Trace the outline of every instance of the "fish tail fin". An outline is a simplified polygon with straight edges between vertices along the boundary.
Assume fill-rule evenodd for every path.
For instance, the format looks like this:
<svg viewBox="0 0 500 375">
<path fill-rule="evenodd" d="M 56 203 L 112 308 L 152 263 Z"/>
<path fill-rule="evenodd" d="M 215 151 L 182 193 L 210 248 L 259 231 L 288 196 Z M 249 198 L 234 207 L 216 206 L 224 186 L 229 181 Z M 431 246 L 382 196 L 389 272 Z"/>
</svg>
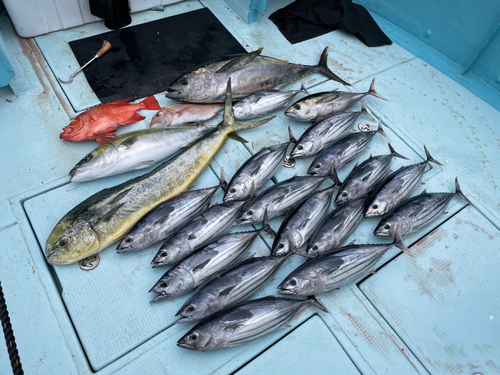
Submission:
<svg viewBox="0 0 500 375">
<path fill-rule="evenodd" d="M 362 99 L 361 102 L 361 114 L 363 114 L 367 117 L 373 121 L 375 121 L 375 120 L 371 114 L 366 110 L 366 105 L 365 107 L 364 99 Z"/>
<path fill-rule="evenodd" d="M 457 176 L 455 179 L 455 194 L 457 195 L 463 200 L 467 203 L 472 206 L 473 205 L 471 201 L 465 196 L 461 190 L 458 180 Z"/>
<path fill-rule="evenodd" d="M 383 100 L 387 101 L 389 100 L 385 98 L 378 94 L 375 89 L 375 78 L 373 78 L 373 79 L 370 86 L 369 90 L 367 94 L 370 95 L 371 95 Z"/>
<path fill-rule="evenodd" d="M 300 92 L 301 92 L 307 95 L 311 95 L 310 94 L 306 88 L 305 89 L 304 81 L 301 81 L 301 85 Z"/>
<path fill-rule="evenodd" d="M 329 313 L 329 312 L 325 305 L 320 301 L 313 295 L 308 297 L 307 300 L 310 304 L 316 307 L 320 310 L 324 312 Z"/>
<path fill-rule="evenodd" d="M 405 254 L 411 256 L 409 257 L 414 257 L 414 256 L 403 242 L 401 238 L 401 226 L 399 223 L 396 228 L 394 239 L 392 245 L 396 246 L 397 247 L 405 253 Z"/>
<path fill-rule="evenodd" d="M 429 162 L 431 162 L 440 166 L 442 166 L 442 164 L 438 161 L 433 158 L 430 154 L 425 145 L 424 146 L 424 150 L 427 158 L 426 160 L 427 164 Z"/>
<path fill-rule="evenodd" d="M 409 160 L 408 158 L 396 152 L 390 143 L 389 142 L 388 146 L 392 155 L 395 157 L 401 158 L 402 159 Z"/>
<path fill-rule="evenodd" d="M 318 67 L 318 71 L 330 79 L 334 80 L 347 86 L 351 86 L 350 84 L 343 80 L 330 70 L 327 63 L 328 57 L 328 46 L 327 48 L 326 46 L 321 55 L 319 62 L 317 66 Z"/>
<path fill-rule="evenodd" d="M 378 121 L 378 125 L 377 132 L 386 138 L 389 139 L 388 135 L 385 132 L 382 126 L 382 123 L 380 118 Z"/>
<path fill-rule="evenodd" d="M 161 110 L 161 108 L 159 104 L 154 95 L 152 95 L 148 97 L 141 102 L 140 102 L 142 109 L 153 110 L 157 110 L 157 111 Z"/>
<path fill-rule="evenodd" d="M 270 121 L 277 116 L 273 116 L 259 121 L 249 122 L 245 122 L 236 120 L 234 116 L 232 101 L 231 78 L 229 78 L 227 85 L 226 92 L 226 96 L 224 109 L 223 122 L 218 126 L 222 129 L 226 129 L 227 133 L 229 134 L 239 130 L 242 130 L 254 128 L 264 124 Z M 240 137 L 236 135 L 231 135 L 231 137 L 243 142 L 246 143 L 247 141 Z"/>
<path fill-rule="evenodd" d="M 292 144 L 296 144 L 297 142 L 297 141 L 294 136 L 291 130 L 290 125 L 288 128 L 289 138 L 289 142 L 287 143 Z"/>
</svg>

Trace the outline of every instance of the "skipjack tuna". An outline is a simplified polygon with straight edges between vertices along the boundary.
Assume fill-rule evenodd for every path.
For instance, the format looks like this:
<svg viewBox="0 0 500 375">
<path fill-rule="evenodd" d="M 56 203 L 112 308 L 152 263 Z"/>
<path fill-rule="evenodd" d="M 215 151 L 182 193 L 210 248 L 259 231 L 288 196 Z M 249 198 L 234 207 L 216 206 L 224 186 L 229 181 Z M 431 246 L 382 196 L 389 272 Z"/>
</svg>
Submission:
<svg viewBox="0 0 500 375">
<path fill-rule="evenodd" d="M 115 131 L 119 126 L 131 124 L 145 119 L 145 117 L 135 112 L 142 109 L 153 110 L 159 110 L 161 109 L 154 96 L 151 96 L 136 104 L 129 103 L 129 98 L 96 106 L 80 114 L 65 127 L 60 135 L 60 138 L 67 141 L 77 142 L 94 139 L 101 145 L 116 137 Z"/>
<path fill-rule="evenodd" d="M 202 322 L 197 325 L 178 341 L 177 345 L 183 348 L 202 351 L 211 351 L 239 345 L 266 335 L 280 328 L 302 309 L 310 305 L 314 306 L 327 313 L 326 307 L 313 297 L 306 300 L 300 300 L 271 297 L 266 297 L 260 299 L 249 301 L 224 311 L 207 321 Z"/>
<path fill-rule="evenodd" d="M 468 198 L 461 191 L 457 177 L 455 180 L 455 193 L 428 193 L 424 190 L 420 195 L 410 198 L 404 202 L 394 210 L 383 217 L 374 232 L 375 236 L 394 237 L 395 233 L 397 227 L 401 227 L 401 236 L 413 233 L 424 227 L 432 221 L 441 213 L 442 213 L 452 198 L 457 196 L 469 204 L 472 205 Z"/>
<path fill-rule="evenodd" d="M 319 121 L 335 114 L 341 113 L 346 111 L 363 98 L 368 95 L 371 95 L 383 100 L 387 100 L 378 94 L 375 90 L 375 77 L 371 84 L 368 92 L 364 93 L 357 93 L 338 91 L 316 93 L 301 99 L 293 104 L 286 110 L 285 115 L 295 120 L 301 121 L 312 122 Z"/>
<path fill-rule="evenodd" d="M 224 90 L 227 82 L 230 77 L 233 83 L 233 98 L 241 98 L 257 92 L 269 90 L 281 85 L 285 85 L 300 79 L 311 73 L 320 73 L 329 78 L 348 85 L 328 68 L 327 63 L 328 52 L 326 47 L 322 54 L 318 65 L 314 66 L 295 64 L 274 58 L 261 55 L 262 49 L 237 57 L 225 57 L 212 61 L 181 76 L 168 87 L 166 97 L 183 101 L 197 103 L 216 103 L 224 101 Z"/>
</svg>

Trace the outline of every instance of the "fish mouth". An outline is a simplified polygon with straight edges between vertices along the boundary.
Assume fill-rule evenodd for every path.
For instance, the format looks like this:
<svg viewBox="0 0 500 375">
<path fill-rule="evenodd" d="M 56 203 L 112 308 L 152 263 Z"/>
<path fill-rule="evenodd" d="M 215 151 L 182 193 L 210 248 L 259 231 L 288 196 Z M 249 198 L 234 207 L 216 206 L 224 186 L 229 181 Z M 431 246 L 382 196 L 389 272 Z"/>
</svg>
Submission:
<svg viewBox="0 0 500 375">
<path fill-rule="evenodd" d="M 184 323 L 190 323 L 195 321 L 195 319 L 194 319 L 183 317 L 182 318 L 176 321 L 175 324 Z M 177 317 L 177 314 L 176 315 Z"/>
<path fill-rule="evenodd" d="M 54 251 L 49 254 L 46 254 L 46 258 L 49 263 L 55 265 L 67 265 L 74 262 L 70 262 L 63 260 L 57 259 L 58 255 L 59 255 L 58 251 Z"/>
<path fill-rule="evenodd" d="M 383 232 L 379 230 L 375 230 L 374 233 L 374 235 L 384 237 L 389 237 L 391 236 L 387 233 Z"/>
<path fill-rule="evenodd" d="M 279 289 L 277 293 L 279 294 L 288 295 L 293 295 L 296 294 L 292 291 L 287 289 L 281 289 L 278 287 L 280 290 Z"/>
<path fill-rule="evenodd" d="M 188 344 L 180 341 L 178 341 L 177 344 L 177 346 L 187 349 L 193 350 L 195 349 Z"/>
<path fill-rule="evenodd" d="M 165 294 L 161 293 L 162 294 L 159 294 L 153 298 L 150 302 L 151 303 L 157 302 L 161 300 L 165 299 L 169 297 L 165 292 Z M 152 292 L 152 290 L 149 291 Z"/>
</svg>

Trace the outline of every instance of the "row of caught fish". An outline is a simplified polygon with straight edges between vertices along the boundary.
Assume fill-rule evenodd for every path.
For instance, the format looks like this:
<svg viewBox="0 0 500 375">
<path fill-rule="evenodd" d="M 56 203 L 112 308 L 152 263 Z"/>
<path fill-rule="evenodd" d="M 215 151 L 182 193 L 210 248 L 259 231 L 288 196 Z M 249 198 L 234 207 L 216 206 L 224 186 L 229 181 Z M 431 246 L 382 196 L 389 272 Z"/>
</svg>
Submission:
<svg viewBox="0 0 500 375">
<path fill-rule="evenodd" d="M 157 129 L 140 130 L 121 135 L 96 148 L 82 159 L 70 172 L 72 182 L 87 181 L 149 167 L 173 155 L 183 148 L 188 146 L 214 130 L 214 126 L 184 125 L 188 123 L 198 123 L 217 114 L 223 105 L 201 105 L 177 104 L 161 110 L 153 118 L 150 126 Z M 313 155 L 330 144 L 350 128 L 353 121 L 362 113 L 371 118 L 363 104 L 360 112 L 343 112 L 371 92 L 361 94 L 342 92 L 335 92 L 334 99 L 326 100 L 332 93 L 318 93 L 303 99 L 300 105 L 296 103 L 288 111 L 300 120 L 299 112 L 292 112 L 299 107 L 310 115 L 321 118 L 327 115 L 326 119 L 314 125 L 303 134 L 290 156 L 301 158 Z M 255 94 L 243 99 L 234 106 L 236 120 L 256 118 L 272 112 L 286 104 L 298 91 L 273 90 Z M 166 128 L 161 128 L 167 124 L 171 124 Z"/>
</svg>

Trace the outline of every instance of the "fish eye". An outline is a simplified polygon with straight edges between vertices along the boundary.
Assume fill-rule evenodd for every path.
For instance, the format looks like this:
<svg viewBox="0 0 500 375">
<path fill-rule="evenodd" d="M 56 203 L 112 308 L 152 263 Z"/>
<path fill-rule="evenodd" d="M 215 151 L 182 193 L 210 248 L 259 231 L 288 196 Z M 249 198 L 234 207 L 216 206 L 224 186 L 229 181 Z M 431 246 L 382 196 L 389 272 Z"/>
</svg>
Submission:
<svg viewBox="0 0 500 375">
<path fill-rule="evenodd" d="M 314 251 L 318 250 L 318 246 L 316 245 L 315 245 L 311 247 L 311 250 Z"/>
<path fill-rule="evenodd" d="M 321 163 L 320 165 L 319 163 L 315 165 L 314 168 L 319 169 L 321 168 Z"/>
<path fill-rule="evenodd" d="M 253 214 L 253 210 L 248 210 L 246 214 L 249 216 L 252 216 Z"/>
<path fill-rule="evenodd" d="M 296 110 L 300 110 L 301 106 L 299 104 L 295 104 L 294 107 Z"/>
<path fill-rule="evenodd" d="M 348 193 L 344 191 L 341 195 L 343 197 L 347 197 Z"/>
<path fill-rule="evenodd" d="M 279 249 L 282 249 L 286 246 L 282 243 L 278 243 L 280 244 L 276 247 Z"/>
<path fill-rule="evenodd" d="M 193 312 L 195 309 L 193 305 L 191 305 L 187 307 L 186 311 L 189 312 Z"/>
<path fill-rule="evenodd" d="M 88 155 L 81 161 L 85 163 L 86 163 L 90 161 L 91 159 L 92 158 Z"/>
<path fill-rule="evenodd" d="M 160 115 L 159 111 L 158 113 L 157 113 L 152 117 L 159 117 Z"/>
<path fill-rule="evenodd" d="M 164 282 L 161 282 L 159 286 L 162 288 L 166 288 L 168 286 L 167 282 L 163 281 Z"/>
<path fill-rule="evenodd" d="M 301 145 L 297 147 L 298 150 L 302 150 L 304 147 Z"/>
<path fill-rule="evenodd" d="M 236 191 L 236 190 L 237 189 L 233 188 L 229 190 L 229 192 L 234 194 Z"/>
<path fill-rule="evenodd" d="M 68 242 L 66 238 L 64 238 L 60 240 L 58 244 L 61 248 L 62 247 L 66 246 Z"/>
<path fill-rule="evenodd" d="M 375 210 L 376 209 L 378 208 L 378 205 L 376 204 L 374 204 L 370 207 Z"/>
<path fill-rule="evenodd" d="M 390 229 L 391 227 L 392 226 L 388 223 L 384 225 L 384 229 Z"/>
<path fill-rule="evenodd" d="M 196 341 L 198 337 L 198 335 L 194 333 L 192 334 L 187 338 L 191 341 Z"/>
<path fill-rule="evenodd" d="M 291 279 L 293 280 L 290 280 L 289 284 L 292 286 L 296 286 L 297 284 L 297 283 L 296 279 Z"/>
<path fill-rule="evenodd" d="M 130 237 L 126 237 L 128 238 L 125 238 L 124 242 L 128 244 L 132 242 L 132 238 Z"/>
<path fill-rule="evenodd" d="M 179 83 L 179 84 L 184 85 L 188 85 L 188 82 L 186 78 L 184 78 L 180 80 Z"/>
<path fill-rule="evenodd" d="M 159 257 L 166 257 L 167 256 L 167 252 L 165 251 L 161 251 L 159 255 L 161 256 Z"/>
</svg>

